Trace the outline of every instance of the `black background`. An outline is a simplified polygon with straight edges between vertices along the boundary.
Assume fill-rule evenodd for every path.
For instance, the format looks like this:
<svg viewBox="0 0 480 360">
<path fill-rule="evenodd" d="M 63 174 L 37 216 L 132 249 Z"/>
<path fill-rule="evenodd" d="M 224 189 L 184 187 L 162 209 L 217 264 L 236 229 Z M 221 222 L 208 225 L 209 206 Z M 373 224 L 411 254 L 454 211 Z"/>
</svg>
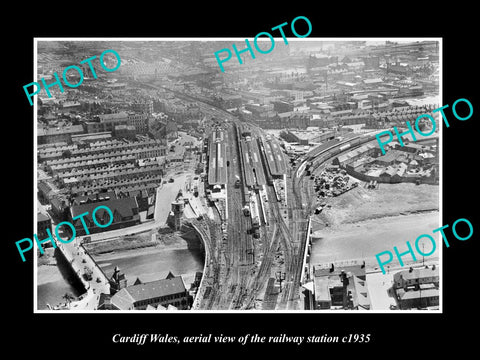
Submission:
<svg viewBox="0 0 480 360">
<path fill-rule="evenodd" d="M 246 3 L 198 3 L 193 7 L 186 3 L 176 8 L 163 4 L 140 4 L 125 2 L 110 4 L 101 10 L 97 4 L 87 3 L 67 8 L 49 3 L 37 8 L 14 12 L 18 20 L 3 26 L 4 48 L 2 59 L 4 116 L 1 129 L 3 153 L 3 259 L 7 264 L 3 273 L 3 323 L 8 332 L 7 346 L 17 350 L 31 348 L 42 358 L 73 355 L 92 356 L 151 352 L 160 356 L 168 356 L 166 351 L 174 350 L 175 356 L 191 351 L 200 356 L 220 357 L 265 349 L 286 354 L 292 351 L 311 350 L 314 356 L 342 356 L 347 353 L 371 356 L 388 356 L 397 352 L 403 357 L 432 355 L 438 351 L 460 345 L 464 351 L 475 343 L 475 335 L 478 331 L 474 318 L 478 306 L 476 293 L 478 274 L 474 265 L 478 247 L 478 216 L 473 206 L 478 198 L 476 171 L 477 166 L 478 92 L 473 90 L 478 83 L 478 55 L 474 30 L 478 24 L 473 15 L 476 11 L 473 7 L 456 2 L 445 9 L 441 5 L 420 7 L 418 3 L 388 2 L 377 5 L 365 1 L 352 6 L 347 3 L 303 5 L 294 2 L 268 4 L 264 8 L 248 7 Z M 33 263 L 31 255 L 23 264 L 14 242 L 33 235 L 34 186 L 33 181 L 33 113 L 22 87 L 33 80 L 33 37 L 250 37 L 301 15 L 309 17 L 313 30 L 309 37 L 443 37 L 443 104 L 451 104 L 459 98 L 468 98 L 474 106 L 474 114 L 468 121 L 455 120 L 450 109 L 445 110 L 451 126 L 443 131 L 443 224 L 451 224 L 459 218 L 468 218 L 474 225 L 474 236 L 465 242 L 452 240 L 450 249 L 443 248 L 443 314 L 217 314 L 33 314 Z M 372 340 L 367 344 L 268 345 L 262 344 L 244 346 L 215 344 L 179 345 L 146 344 L 142 347 L 132 344 L 113 344 L 111 338 L 116 333 L 131 335 L 138 333 L 166 333 L 179 337 L 211 333 L 235 336 L 257 333 L 264 336 L 282 334 L 304 336 L 325 334 L 341 336 L 351 333 L 370 333 Z"/>
</svg>

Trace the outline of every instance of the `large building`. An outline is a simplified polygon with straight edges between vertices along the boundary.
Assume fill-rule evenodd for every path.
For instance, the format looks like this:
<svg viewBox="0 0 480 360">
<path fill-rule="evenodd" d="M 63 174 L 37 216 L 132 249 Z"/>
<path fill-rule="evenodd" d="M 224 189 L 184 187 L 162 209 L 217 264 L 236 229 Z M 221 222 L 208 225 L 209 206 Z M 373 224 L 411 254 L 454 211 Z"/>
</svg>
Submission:
<svg viewBox="0 0 480 360">
<path fill-rule="evenodd" d="M 294 110 L 294 106 L 292 103 L 285 101 L 280 100 L 272 102 L 274 111 L 280 113 L 291 112 Z"/>
<path fill-rule="evenodd" d="M 179 310 L 189 309 L 191 305 L 191 299 L 184 282 L 182 276 L 175 276 L 170 273 L 165 279 L 143 283 L 138 278 L 134 285 L 123 287 L 111 297 L 110 302 L 113 309 L 124 310 L 142 310 L 149 309 L 166 308 L 170 306 L 174 306 Z"/>
<path fill-rule="evenodd" d="M 148 117 L 151 113 L 145 112 L 143 113 L 129 113 L 128 116 L 128 120 L 127 125 L 130 126 L 134 127 L 135 130 L 137 134 L 145 134 L 147 133 L 149 129 L 148 122 Z"/>
<path fill-rule="evenodd" d="M 254 119 L 257 125 L 265 129 L 283 129 L 288 128 L 305 129 L 310 126 L 310 116 L 307 112 L 295 111 L 280 113 L 270 111 L 263 114 L 265 115 Z"/>
<path fill-rule="evenodd" d="M 72 143 L 72 135 L 84 134 L 84 130 L 82 125 L 69 125 L 67 126 L 57 127 L 37 126 L 37 144 L 48 144 L 53 143 L 64 142 L 70 144 Z"/>
<path fill-rule="evenodd" d="M 126 198 L 102 200 L 103 199 L 92 201 L 79 205 L 73 205 L 70 209 L 70 221 L 75 227 L 77 236 L 86 234 L 82 221 L 83 220 L 90 233 L 95 233 L 117 229 L 139 224 L 140 222 L 139 210 L 137 202 L 135 198 L 126 197 Z M 107 227 L 102 228 L 97 226 L 92 218 L 93 212 L 98 206 L 107 206 L 113 214 L 113 222 Z M 103 225 L 108 223 L 110 220 L 110 215 L 105 209 L 101 208 L 96 211 L 95 218 L 97 222 Z M 88 211 L 88 215 L 72 220 L 76 217 Z"/>
<path fill-rule="evenodd" d="M 106 114 L 98 115 L 94 121 L 85 122 L 85 131 L 88 133 L 111 132 L 115 132 L 115 127 L 123 125 L 126 126 L 134 126 L 136 134 L 144 134 L 148 132 L 148 113 L 136 113 L 118 112 L 120 113 Z"/>
<path fill-rule="evenodd" d="M 131 140 L 135 139 L 136 135 L 136 131 L 134 126 L 124 125 L 116 125 L 113 131 L 112 130 L 112 135 L 116 138 L 130 139 Z"/>
<path fill-rule="evenodd" d="M 332 164 L 337 165 L 344 167 L 348 165 L 353 163 L 360 158 L 369 156 L 374 157 L 379 153 L 379 147 L 374 143 L 370 142 L 355 149 L 347 153 L 343 153 L 332 160 Z M 349 146 L 345 145 L 345 149 L 349 149 Z"/>
<path fill-rule="evenodd" d="M 118 113 L 106 114 L 98 115 L 97 117 L 99 121 L 99 123 L 103 125 L 105 127 L 100 131 L 113 131 L 115 126 L 118 125 L 128 125 L 128 114 L 125 112 L 120 112 Z"/>
<path fill-rule="evenodd" d="M 336 135 L 335 131 L 321 131 L 316 128 L 310 127 L 304 130 L 287 130 L 289 137 L 300 145 L 307 145 L 311 143 L 322 143 L 334 139 Z"/>
<path fill-rule="evenodd" d="M 227 169 L 226 146 L 225 132 L 219 129 L 215 130 L 217 131 L 213 131 L 209 138 L 208 147 L 208 182 L 209 186 L 220 189 L 226 187 L 227 179 Z"/>
<path fill-rule="evenodd" d="M 38 197 L 39 201 L 44 204 L 49 203 L 56 193 L 52 185 L 45 181 L 39 181 L 37 185 Z"/>
</svg>

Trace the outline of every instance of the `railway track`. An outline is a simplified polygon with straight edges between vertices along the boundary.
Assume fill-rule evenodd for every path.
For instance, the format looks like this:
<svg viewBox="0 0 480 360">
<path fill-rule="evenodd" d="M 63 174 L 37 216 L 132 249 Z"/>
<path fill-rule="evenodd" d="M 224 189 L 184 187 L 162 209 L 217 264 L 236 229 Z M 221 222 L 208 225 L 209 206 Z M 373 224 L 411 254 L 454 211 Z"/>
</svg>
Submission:
<svg viewBox="0 0 480 360">
<path fill-rule="evenodd" d="M 285 273 L 285 280 L 284 285 L 285 291 L 282 291 L 278 305 L 280 309 L 288 307 L 288 303 L 290 300 L 290 291 L 295 287 L 294 279 L 296 271 L 295 267 L 296 265 L 296 258 L 293 237 L 281 214 L 281 211 L 279 207 L 278 202 L 275 200 L 270 202 L 272 205 L 273 213 L 281 233 L 279 237 L 283 249 Z M 273 189 L 269 190 L 273 192 Z"/>
<path fill-rule="evenodd" d="M 254 265 L 253 244 L 250 236 L 247 232 L 251 227 L 251 219 L 243 215 L 242 208 L 245 195 L 245 188 L 235 188 L 234 184 L 237 176 L 241 179 L 244 177 L 241 166 L 241 159 L 239 155 L 238 145 L 235 127 L 230 124 L 227 129 L 227 132 L 230 146 L 227 147 L 227 158 L 230 164 L 227 168 L 227 193 L 228 203 L 227 210 L 229 218 L 234 220 L 228 221 L 226 237 L 222 234 L 222 238 L 219 244 L 222 256 L 217 258 L 217 260 L 223 270 L 215 273 L 218 275 L 214 282 L 211 299 L 213 299 L 209 304 L 209 308 L 226 310 L 231 309 L 238 309 L 242 307 L 249 291 L 249 284 L 252 280 L 251 270 Z"/>
<path fill-rule="evenodd" d="M 265 241 L 264 245 L 263 254 L 262 260 L 256 276 L 252 284 L 250 289 L 250 293 L 245 300 L 244 305 L 244 309 L 248 309 L 251 308 L 253 303 L 259 294 L 263 286 L 267 281 L 270 276 L 271 267 L 273 262 L 274 252 L 277 247 L 278 243 L 277 231 L 277 227 L 278 226 L 274 225 L 273 231 L 270 237 L 269 241 Z"/>
<path fill-rule="evenodd" d="M 263 287 L 268 284 L 266 294 L 266 308 L 276 308 L 272 301 L 280 300 L 280 307 L 286 307 L 298 288 L 300 273 L 298 266 L 299 253 L 294 245 L 297 229 L 295 224 L 293 228 L 293 235 L 283 218 L 273 189 L 270 185 L 266 185 L 269 202 L 269 214 L 272 220 L 268 222 L 274 225 L 272 231 L 262 226 L 263 250 L 263 256 L 259 267 L 255 269 L 255 254 L 250 254 L 251 250 L 255 250 L 252 236 L 247 234 L 247 230 L 251 229 L 251 219 L 242 215 L 242 209 L 246 196 L 243 159 L 239 147 L 239 140 L 236 125 L 238 121 L 234 116 L 220 108 L 188 95 L 166 88 L 179 96 L 199 102 L 200 107 L 213 106 L 219 115 L 230 120 L 227 129 L 228 136 L 227 157 L 230 161 L 230 165 L 227 169 L 227 189 L 228 203 L 227 210 L 230 220 L 227 225 L 227 236 L 225 241 L 217 219 L 206 221 L 209 232 L 212 254 L 211 280 L 209 284 L 209 294 L 205 298 L 202 307 L 208 309 L 227 309 L 250 308 Z M 272 292 L 275 279 L 270 278 L 276 252 L 279 245 L 283 254 L 285 271 L 287 275 L 287 280 L 284 284 L 284 290 L 280 298 Z M 303 215 L 301 195 L 293 184 L 294 206 L 300 209 Z M 241 178 L 242 188 L 236 189 L 233 185 L 235 181 L 235 174 Z M 265 167 L 256 171 L 262 171 L 265 176 L 270 175 Z M 253 125 L 258 134 L 262 133 L 261 129 Z M 278 168 L 277 159 L 273 158 Z M 256 249 L 259 256 L 260 249 Z M 152 85 L 153 89 L 159 87 Z M 295 221 L 298 215 L 294 215 Z"/>
<path fill-rule="evenodd" d="M 215 297 L 215 294 L 217 290 L 216 286 L 220 270 L 218 262 L 216 259 L 217 255 L 215 237 L 212 238 L 211 223 L 210 225 L 208 219 L 201 221 L 194 219 L 189 222 L 193 224 L 206 243 L 206 247 L 205 251 L 209 251 L 210 257 L 207 272 L 203 275 L 205 278 L 205 291 L 199 304 L 199 308 L 203 309 L 207 309 L 211 308 L 212 302 Z"/>
<path fill-rule="evenodd" d="M 207 114 L 212 109 L 214 115 L 228 120 L 227 129 L 229 141 L 227 147 L 227 157 L 230 161 L 230 166 L 227 170 L 228 215 L 230 220 L 227 226 L 227 236 L 225 241 L 218 222 L 207 219 L 206 224 L 207 230 L 205 236 L 209 237 L 212 255 L 209 282 L 204 297 L 203 308 L 212 309 L 245 309 L 250 308 L 261 290 L 266 287 L 263 308 L 291 307 L 298 295 L 302 270 L 302 257 L 306 244 L 306 233 L 305 224 L 313 209 L 315 198 L 308 179 L 303 172 L 297 179 L 296 172 L 298 168 L 291 170 L 286 186 L 291 189 L 288 194 L 289 214 L 288 225 L 284 220 L 278 203 L 270 185 L 266 185 L 268 199 L 268 211 L 271 227 L 262 226 L 263 247 L 254 249 L 254 242 L 247 232 L 252 226 L 250 218 L 244 216 L 241 210 L 246 200 L 246 190 L 243 159 L 239 141 L 237 126 L 240 122 L 232 114 L 205 100 L 167 88 L 148 84 L 153 88 L 163 88 L 185 99 L 196 101 Z M 349 151 L 368 141 L 373 135 L 362 135 L 321 148 L 313 154 L 307 155 L 303 163 L 312 162 L 311 170 L 314 171 L 323 166 L 325 162 L 342 152 L 343 147 Z M 274 293 L 275 280 L 270 277 L 276 252 L 279 245 L 283 254 L 285 271 L 287 276 L 281 296 Z M 255 250 L 258 257 L 262 251 L 263 256 L 259 266 L 255 266 L 255 254 L 250 254 L 251 250 Z M 238 189 L 234 187 L 235 174 L 240 177 L 242 186 Z M 251 123 L 250 128 L 258 134 L 263 134 L 263 130 Z M 268 169 L 255 169 L 263 172 L 268 183 Z M 275 165 L 278 169 L 277 160 L 274 156 Z M 266 165 L 263 157 L 262 162 Z"/>
</svg>

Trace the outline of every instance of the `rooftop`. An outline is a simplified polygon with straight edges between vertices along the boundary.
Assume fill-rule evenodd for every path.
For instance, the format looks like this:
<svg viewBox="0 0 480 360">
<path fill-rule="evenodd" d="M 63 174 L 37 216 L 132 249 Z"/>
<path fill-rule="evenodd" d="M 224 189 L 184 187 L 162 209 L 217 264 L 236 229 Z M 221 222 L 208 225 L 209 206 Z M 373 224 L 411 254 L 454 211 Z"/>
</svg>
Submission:
<svg viewBox="0 0 480 360">
<path fill-rule="evenodd" d="M 181 276 L 177 276 L 172 278 L 158 280 L 146 283 L 143 283 L 127 287 L 126 289 L 132 298 L 136 301 L 142 301 L 148 299 L 176 294 L 181 293 L 186 291 L 185 285 Z"/>
<path fill-rule="evenodd" d="M 50 220 L 50 217 L 43 213 L 39 212 L 37 214 L 37 222 L 48 221 Z"/>
<path fill-rule="evenodd" d="M 324 263 L 325 264 L 314 265 L 314 276 L 317 277 L 339 275 L 343 272 L 347 273 L 349 272 L 356 276 L 361 278 L 365 278 L 366 274 L 366 270 L 363 261 L 351 260 L 353 261 L 346 262 Z"/>
<path fill-rule="evenodd" d="M 135 215 L 133 209 L 138 208 L 138 205 L 135 198 L 129 198 L 114 199 L 110 199 L 103 201 L 94 202 L 77 205 L 73 205 L 71 208 L 71 214 L 73 218 L 85 212 L 90 213 L 85 217 L 91 219 L 93 210 L 99 206 L 106 206 L 111 210 L 113 214 L 118 213 L 123 217 L 131 217 Z M 101 209 L 96 212 L 96 219 L 103 218 L 107 210 Z"/>
<path fill-rule="evenodd" d="M 182 276 L 177 276 L 175 277 L 171 277 L 155 281 L 144 283 L 139 283 L 122 289 L 112 297 L 112 303 L 121 310 L 127 310 L 133 308 L 135 302 L 167 296 L 186 292 L 186 288 Z"/>
<path fill-rule="evenodd" d="M 128 118 L 128 114 L 125 112 L 118 112 L 120 113 L 106 114 L 98 115 L 98 117 L 101 123 L 102 122 L 115 120 L 122 119 L 126 119 Z"/>
<path fill-rule="evenodd" d="M 410 300 L 420 298 L 434 297 L 438 297 L 439 295 L 439 289 L 434 288 L 432 289 L 424 289 L 416 290 L 404 291 L 403 289 L 397 290 L 397 294 L 401 300 Z"/>
<path fill-rule="evenodd" d="M 401 271 L 395 274 L 394 275 L 394 281 L 396 282 L 400 279 L 398 278 L 403 278 L 404 280 L 417 279 L 432 277 L 438 277 L 439 275 L 439 269 L 436 265 L 436 267 L 426 268 L 421 268 L 409 269 Z"/>
<path fill-rule="evenodd" d="M 83 127 L 82 125 L 71 125 L 67 126 L 59 127 L 54 127 L 38 126 L 37 129 L 37 137 L 40 136 L 44 136 L 59 135 L 63 134 L 82 133 L 84 132 Z"/>
</svg>

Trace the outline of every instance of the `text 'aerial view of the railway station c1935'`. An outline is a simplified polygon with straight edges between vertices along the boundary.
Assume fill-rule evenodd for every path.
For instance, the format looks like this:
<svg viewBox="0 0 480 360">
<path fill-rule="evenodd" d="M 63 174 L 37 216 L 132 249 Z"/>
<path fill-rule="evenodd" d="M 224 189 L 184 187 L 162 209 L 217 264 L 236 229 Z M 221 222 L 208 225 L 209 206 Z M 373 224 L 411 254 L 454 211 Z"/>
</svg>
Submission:
<svg viewBox="0 0 480 360">
<path fill-rule="evenodd" d="M 56 39 L 36 38 L 34 49 L 36 94 L 28 98 L 33 104 L 35 123 L 35 227 L 38 247 L 33 247 L 35 312 L 135 311 L 206 312 L 365 312 L 442 311 L 441 287 L 442 241 L 435 233 L 436 252 L 429 240 L 415 245 L 430 256 L 410 256 L 404 243 L 441 226 L 441 119 L 435 110 L 441 106 L 442 40 L 435 38 L 309 38 L 275 42 L 275 50 L 252 55 L 247 50 L 240 54 L 241 61 L 225 61 L 221 72 L 214 52 L 228 48 L 245 49 L 245 39 L 147 38 L 104 38 Z M 396 246 L 403 255 L 380 268 L 375 255 Z M 407 134 L 380 146 L 376 135 L 394 127 Z M 428 117 L 421 118 L 409 134 L 407 125 L 426 113 L 439 120 L 434 131 Z M 258 38 L 257 47 L 271 47 L 269 40 Z M 417 129 L 431 136 L 415 136 Z"/>
</svg>

